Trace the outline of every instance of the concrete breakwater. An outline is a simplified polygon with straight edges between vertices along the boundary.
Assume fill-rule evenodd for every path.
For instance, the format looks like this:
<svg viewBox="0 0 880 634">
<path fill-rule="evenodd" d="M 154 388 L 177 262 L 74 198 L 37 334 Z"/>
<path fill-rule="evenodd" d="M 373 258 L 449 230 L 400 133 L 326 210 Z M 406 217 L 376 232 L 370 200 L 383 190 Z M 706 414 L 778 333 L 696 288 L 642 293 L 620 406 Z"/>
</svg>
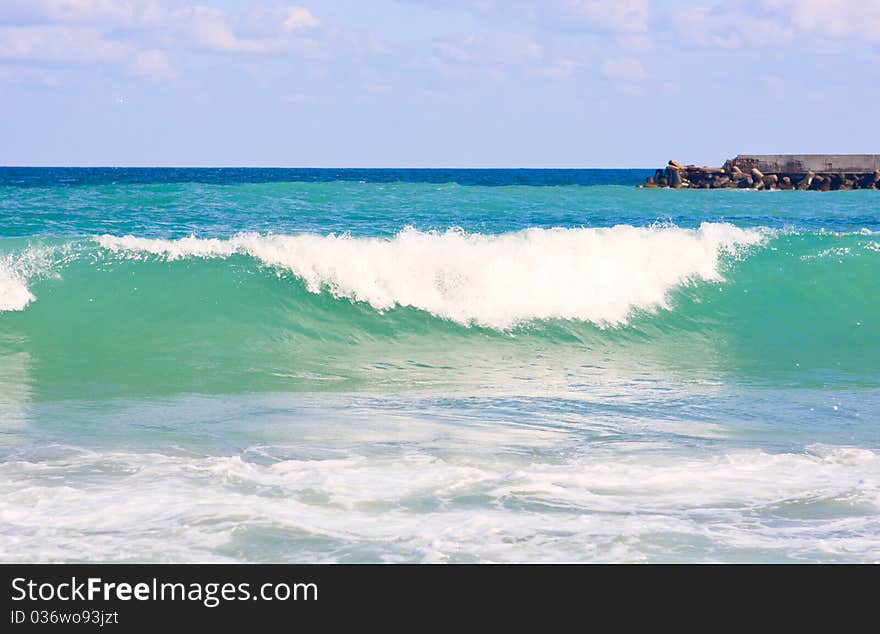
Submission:
<svg viewBox="0 0 880 634">
<path fill-rule="evenodd" d="M 726 161 L 722 167 L 701 167 L 693 165 L 684 165 L 671 159 L 665 169 L 658 169 L 640 187 L 699 188 L 703 189 L 724 188 L 737 188 L 763 190 L 809 190 L 816 191 L 870 189 L 880 189 L 880 155 L 739 155 L 735 158 Z"/>
</svg>

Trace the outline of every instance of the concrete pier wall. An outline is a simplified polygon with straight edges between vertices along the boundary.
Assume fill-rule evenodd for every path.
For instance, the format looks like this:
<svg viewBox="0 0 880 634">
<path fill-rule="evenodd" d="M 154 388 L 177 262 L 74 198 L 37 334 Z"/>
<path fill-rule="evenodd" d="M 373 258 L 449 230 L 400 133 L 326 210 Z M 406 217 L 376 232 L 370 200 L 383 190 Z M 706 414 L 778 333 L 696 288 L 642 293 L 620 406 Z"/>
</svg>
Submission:
<svg viewBox="0 0 880 634">
<path fill-rule="evenodd" d="M 656 170 L 653 176 L 648 177 L 642 187 L 698 188 L 705 189 L 728 188 L 743 188 L 763 190 L 808 190 L 819 191 L 865 189 L 880 190 L 880 155 L 741 155 L 729 160 L 721 167 L 700 167 L 693 165 L 684 165 L 671 159 L 666 168 Z"/>
<path fill-rule="evenodd" d="M 880 169 L 880 154 L 815 154 L 761 155 L 743 154 L 731 160 L 731 164 L 748 173 L 753 167 L 765 173 L 805 174 L 810 171 L 821 173 L 870 173 Z"/>
</svg>

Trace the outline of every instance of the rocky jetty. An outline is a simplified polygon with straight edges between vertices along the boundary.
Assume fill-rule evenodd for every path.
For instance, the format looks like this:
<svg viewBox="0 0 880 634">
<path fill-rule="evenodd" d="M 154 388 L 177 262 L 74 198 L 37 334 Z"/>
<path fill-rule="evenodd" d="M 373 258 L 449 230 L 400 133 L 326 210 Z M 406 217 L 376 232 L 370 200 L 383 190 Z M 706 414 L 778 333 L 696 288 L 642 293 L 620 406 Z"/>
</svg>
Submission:
<svg viewBox="0 0 880 634">
<path fill-rule="evenodd" d="M 650 188 L 665 187 L 678 189 L 683 188 L 705 189 L 730 188 L 765 190 L 800 190 L 823 191 L 835 190 L 880 189 L 880 169 L 847 172 L 839 171 L 800 171 L 765 173 L 756 167 L 747 163 L 741 167 L 738 163 L 745 163 L 738 158 L 726 161 L 722 167 L 700 167 L 693 165 L 684 165 L 671 159 L 665 168 L 656 170 L 653 176 L 649 176 L 641 187 Z"/>
</svg>

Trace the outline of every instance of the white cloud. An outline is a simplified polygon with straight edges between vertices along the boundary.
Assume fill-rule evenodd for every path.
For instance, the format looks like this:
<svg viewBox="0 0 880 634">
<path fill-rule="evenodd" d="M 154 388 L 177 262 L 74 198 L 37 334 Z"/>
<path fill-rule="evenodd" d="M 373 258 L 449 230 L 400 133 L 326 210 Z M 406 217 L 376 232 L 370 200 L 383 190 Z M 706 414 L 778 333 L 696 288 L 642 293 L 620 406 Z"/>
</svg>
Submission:
<svg viewBox="0 0 880 634">
<path fill-rule="evenodd" d="M 101 32 L 91 27 L 50 26 L 40 26 L 0 27 L 0 59 L 25 61 L 68 62 L 116 61 L 124 59 L 131 49 L 127 44 L 105 38 Z"/>
<path fill-rule="evenodd" d="M 288 9 L 286 18 L 283 26 L 286 31 L 292 31 L 300 29 L 312 28 L 318 26 L 319 22 L 309 10 L 303 7 L 295 6 Z"/>
<path fill-rule="evenodd" d="M 529 65 L 540 61 L 544 54 L 542 47 L 528 36 L 515 33 L 498 32 L 489 34 L 473 35 L 461 38 L 444 40 L 436 43 L 432 55 L 428 58 L 428 63 L 444 74 L 450 76 L 461 76 L 479 73 L 487 74 L 494 78 L 502 78 L 509 70 L 524 69 Z"/>
<path fill-rule="evenodd" d="M 0 0 L 0 59 L 9 64 L 41 66 L 58 74 L 68 62 L 115 62 L 119 69 L 152 80 L 170 79 L 185 71 L 193 50 L 238 55 L 263 64 L 252 56 L 269 55 L 344 64 L 431 65 L 449 77 L 569 79 L 579 69 L 599 63 L 603 75 L 634 84 L 648 77 L 639 59 L 663 45 L 729 48 L 788 46 L 835 52 L 861 47 L 862 58 L 880 41 L 880 0 L 759 0 L 741 6 L 713 0 L 668 4 L 653 0 L 554 0 L 538 3 L 527 0 L 418 0 L 419 5 L 430 5 L 432 11 L 457 11 L 476 21 L 472 36 L 451 36 L 461 30 L 438 29 L 436 36 L 398 32 L 396 41 L 386 33 L 380 41 L 371 29 L 316 28 L 324 26 L 306 5 L 309 0 L 262 0 L 254 4 L 211 0 Z"/>
<path fill-rule="evenodd" d="M 782 76 L 776 75 L 769 75 L 763 79 L 765 85 L 769 91 L 775 94 L 780 94 L 784 91 L 785 85 L 785 80 Z"/>
<path fill-rule="evenodd" d="M 0 82 L 35 84 L 56 88 L 64 85 L 64 82 L 57 72 L 48 69 L 18 64 L 14 63 L 8 64 L 0 63 Z"/>
<path fill-rule="evenodd" d="M 237 35 L 233 29 L 233 19 L 224 11 L 217 8 L 202 6 L 188 6 L 163 12 L 157 9 L 151 18 L 155 26 L 160 26 L 164 29 L 173 31 L 186 42 L 195 47 L 213 51 L 247 53 L 266 53 L 281 49 L 281 44 L 276 37 L 260 37 L 244 38 Z"/>
<path fill-rule="evenodd" d="M 159 50 L 152 49 L 138 53 L 131 65 L 131 71 L 137 75 L 155 81 L 162 81 L 175 78 L 178 75 L 171 65 L 165 53 Z"/>
<path fill-rule="evenodd" d="M 641 86 L 637 84 L 628 83 L 623 85 L 622 92 L 626 95 L 632 97 L 639 97 L 643 96 L 644 92 Z"/>
<path fill-rule="evenodd" d="M 197 2 L 190 4 L 176 4 L 160 0 L 0 0 L 0 23 L 17 25 L 21 28 L 88 25 L 103 32 L 104 39 L 125 38 L 133 49 L 156 49 L 156 41 L 164 41 L 167 46 L 195 48 L 226 52 L 251 53 L 269 53 L 295 48 L 301 44 L 290 33 L 318 26 L 318 21 L 308 9 L 299 6 L 267 8 L 262 5 L 252 5 L 244 12 L 235 13 Z"/>
<path fill-rule="evenodd" d="M 379 95 L 386 94 L 392 91 L 392 86 L 387 83 L 380 83 L 372 82 L 364 85 L 363 90 L 367 93 L 373 95 Z"/>
<path fill-rule="evenodd" d="M 236 36 L 227 20 L 225 13 L 217 9 L 201 7 L 193 7 L 187 11 L 188 15 L 182 20 L 193 36 L 196 43 L 205 48 L 219 51 L 259 53 L 271 51 L 275 46 L 271 41 L 256 39 L 244 39 Z"/>
<path fill-rule="evenodd" d="M 543 54 L 543 50 L 541 46 L 528 36 L 516 33 L 496 33 L 486 36 L 473 36 L 466 39 L 464 45 L 468 50 L 467 57 L 478 62 L 485 61 L 490 63 L 509 64 L 518 64 L 541 58 Z"/>
<path fill-rule="evenodd" d="M 763 14 L 755 15 L 738 10 L 729 10 L 723 7 L 710 8 L 703 6 L 681 7 L 673 12 L 671 17 L 674 27 L 681 36 L 700 45 L 734 49 L 745 45 L 764 46 L 788 43 L 792 40 L 794 33 L 788 23 L 775 16 Z"/>
<path fill-rule="evenodd" d="M 282 96 L 283 101 L 289 104 L 296 105 L 306 105 L 315 103 L 318 99 L 313 95 L 298 93 Z"/>
<path fill-rule="evenodd" d="M 563 58 L 555 60 L 553 63 L 537 68 L 536 74 L 549 79 L 560 80 L 568 79 L 572 77 L 576 66 L 574 62 L 569 59 Z"/>
<path fill-rule="evenodd" d="M 267 9 L 260 5 L 251 6 L 246 13 L 234 14 L 219 8 L 199 5 L 191 5 L 169 9 L 154 2 L 141 15 L 141 25 L 165 36 L 170 33 L 175 35 L 174 45 L 214 51 L 236 53 L 265 54 L 296 50 L 308 53 L 315 53 L 317 49 L 316 42 L 293 35 L 294 32 L 318 26 L 318 20 L 304 7 L 292 7 L 285 9 Z"/>
<path fill-rule="evenodd" d="M 620 48 L 627 51 L 648 51 L 653 50 L 655 46 L 653 37 L 647 33 L 623 33 L 617 36 L 616 41 Z"/>
<path fill-rule="evenodd" d="M 813 48 L 817 36 L 827 41 L 845 44 L 850 40 L 880 41 L 880 0 L 763 0 L 748 7 L 717 4 L 679 7 L 671 13 L 671 26 L 678 34 L 699 45 L 726 48 L 740 48 L 746 46 L 780 46 L 797 42 Z"/>
<path fill-rule="evenodd" d="M 792 23 L 800 31 L 834 38 L 853 37 L 876 41 L 880 40 L 880 1 L 876 0 L 764 0 L 762 4 L 765 8 L 777 12 Z"/>
<path fill-rule="evenodd" d="M 639 60 L 631 57 L 623 57 L 621 58 L 609 59 L 604 62 L 602 66 L 602 71 L 606 76 L 617 79 L 633 82 L 641 81 L 647 78 L 647 74 Z"/>
<path fill-rule="evenodd" d="M 305 58 L 326 56 L 322 32 L 315 37 L 304 37 L 301 33 L 318 25 L 318 19 L 305 7 L 262 4 L 247 5 L 236 12 L 220 8 L 211 0 L 194 0 L 176 5 L 168 0 L 0 0 L 0 62 L 21 67 L 20 73 L 7 70 L 4 76 L 26 81 L 43 77 L 39 73 L 25 72 L 28 67 L 41 67 L 52 72 L 53 80 L 59 79 L 67 65 L 102 62 L 114 64 L 123 72 L 154 81 L 170 80 L 178 76 L 178 70 L 168 60 L 172 57 L 186 63 L 188 52 L 197 50 L 231 54 L 257 55 L 295 53 Z"/>
<path fill-rule="evenodd" d="M 648 0 L 565 0 L 565 6 L 575 15 L 581 17 L 594 24 L 614 31 L 625 32 L 642 32 L 648 29 L 649 5 Z"/>
<path fill-rule="evenodd" d="M 121 22 L 130 22 L 134 16 L 134 6 L 132 2 L 121 0 L 43 0 L 42 4 L 46 5 L 49 14 L 56 19 L 74 21 L 82 21 L 107 20 Z"/>
<path fill-rule="evenodd" d="M 9 23 L 58 23 L 69 22 L 92 23 L 109 22 L 130 24 L 135 19 L 136 2 L 144 2 L 142 0 L 4 0 L 0 12 L 0 19 Z"/>
</svg>

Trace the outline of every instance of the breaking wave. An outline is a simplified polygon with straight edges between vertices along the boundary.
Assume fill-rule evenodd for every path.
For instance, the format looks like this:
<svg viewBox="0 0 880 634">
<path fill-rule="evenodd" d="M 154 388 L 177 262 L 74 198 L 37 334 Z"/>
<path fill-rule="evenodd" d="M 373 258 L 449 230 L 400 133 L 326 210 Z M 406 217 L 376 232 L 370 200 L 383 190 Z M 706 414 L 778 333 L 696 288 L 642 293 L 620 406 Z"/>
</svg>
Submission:
<svg viewBox="0 0 880 634">
<path fill-rule="evenodd" d="M 669 290 L 693 280 L 720 280 L 719 261 L 723 253 L 735 253 L 739 248 L 759 243 L 765 238 L 761 231 L 716 223 L 704 223 L 698 228 L 617 226 L 609 228 L 535 229 L 497 235 L 469 234 L 454 229 L 441 233 L 406 229 L 392 238 L 358 238 L 345 235 L 269 235 L 243 234 L 227 239 L 200 239 L 193 237 L 171 240 L 103 235 L 98 238 L 99 245 L 116 253 L 149 254 L 170 260 L 189 258 L 225 258 L 236 254 L 252 256 L 266 265 L 289 271 L 301 279 L 312 294 L 325 290 L 334 296 L 364 302 L 381 312 L 396 307 L 413 307 L 456 322 L 505 329 L 522 322 L 541 319 L 585 320 L 600 325 L 622 325 L 634 310 L 650 311 L 666 307 Z"/>
</svg>

